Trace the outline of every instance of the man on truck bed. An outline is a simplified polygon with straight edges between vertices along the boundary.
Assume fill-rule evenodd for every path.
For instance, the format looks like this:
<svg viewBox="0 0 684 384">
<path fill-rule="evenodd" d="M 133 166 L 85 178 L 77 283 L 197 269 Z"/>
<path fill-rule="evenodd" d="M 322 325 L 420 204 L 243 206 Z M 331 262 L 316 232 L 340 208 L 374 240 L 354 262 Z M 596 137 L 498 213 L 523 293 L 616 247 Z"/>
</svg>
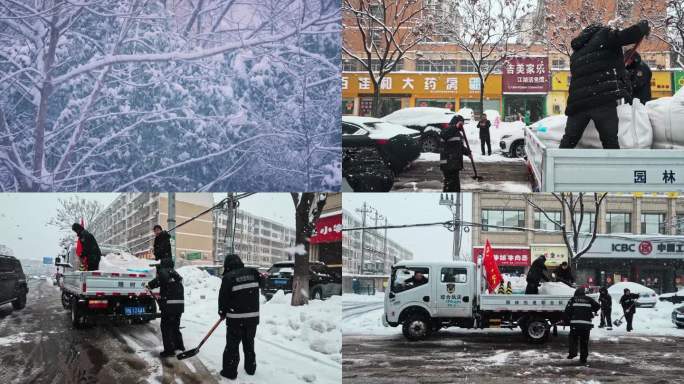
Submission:
<svg viewBox="0 0 684 384">
<path fill-rule="evenodd" d="M 527 284 L 525 294 L 537 294 L 540 292 L 538 290 L 541 280 L 548 281 L 550 280 L 547 276 L 548 271 L 545 265 L 546 259 L 545 255 L 540 255 L 532 264 L 526 278 Z"/>
<path fill-rule="evenodd" d="M 558 281 L 564 283 L 569 286 L 573 288 L 575 280 L 569 267 L 568 263 L 564 261 L 561 264 L 559 268 L 556 272 L 556 277 Z"/>
<path fill-rule="evenodd" d="M 242 341 L 245 362 L 244 368 L 248 375 L 254 375 L 256 368 L 256 361 L 254 347 L 254 340 L 259 319 L 259 290 L 261 279 L 259 272 L 253 268 L 245 267 L 238 255 L 230 254 L 224 260 L 224 272 L 218 298 L 219 316 L 226 319 L 227 330 L 226 335 L 226 345 L 223 355 L 223 364 L 220 375 L 233 380 L 237 377 L 237 368 L 240 360 L 239 351 L 239 346 Z"/>
<path fill-rule="evenodd" d="M 93 235 L 89 232 L 79 223 L 74 223 L 72 226 L 72 230 L 76 233 L 82 246 L 82 251 L 81 258 L 86 260 L 87 271 L 95 271 L 99 269 L 99 264 L 101 256 L 101 252 L 97 242 Z"/>
<path fill-rule="evenodd" d="M 568 359 L 574 359 L 577 355 L 578 344 L 579 342 L 580 364 L 586 364 L 588 355 L 588 348 L 590 332 L 593 327 L 592 320 L 595 312 L 600 309 L 600 305 L 593 299 L 586 296 L 584 287 L 578 287 L 573 296 L 569 301 L 565 309 L 565 314 L 570 323 L 569 344 L 569 350 Z"/>
<path fill-rule="evenodd" d="M 573 50 L 570 60 L 571 81 L 565 113 L 568 117 L 564 135 L 558 148 L 576 148 L 589 121 L 593 120 L 600 137 L 604 149 L 619 149 L 618 132 L 617 100 L 630 97 L 629 81 L 625 68 L 622 46 L 636 43 L 649 33 L 650 29 L 647 21 L 640 21 L 639 23 L 623 30 L 619 30 L 598 24 L 588 25 L 571 43 Z"/>
<path fill-rule="evenodd" d="M 182 284 L 182 278 L 173 268 L 173 260 L 165 257 L 157 267 L 157 277 L 149 282 L 146 286 L 150 289 L 160 288 L 160 298 L 159 303 L 161 314 L 160 326 L 161 330 L 164 350 L 160 353 L 160 357 L 170 357 L 175 356 L 175 350 L 185 351 L 185 349 L 180 327 L 181 316 L 184 311 L 184 288 Z"/>
<path fill-rule="evenodd" d="M 170 240 L 171 236 L 168 232 L 163 230 L 161 226 L 157 224 L 153 228 L 154 233 L 155 235 L 153 248 L 153 252 L 156 260 L 160 260 L 166 258 L 172 258 Z"/>
</svg>

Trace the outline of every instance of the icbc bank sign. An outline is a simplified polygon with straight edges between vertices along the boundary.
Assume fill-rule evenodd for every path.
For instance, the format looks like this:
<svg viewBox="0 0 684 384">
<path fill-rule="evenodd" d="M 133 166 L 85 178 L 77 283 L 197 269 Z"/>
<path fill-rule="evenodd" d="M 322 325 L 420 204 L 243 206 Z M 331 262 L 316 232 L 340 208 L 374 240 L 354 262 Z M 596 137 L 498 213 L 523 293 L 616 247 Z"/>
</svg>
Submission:
<svg viewBox="0 0 684 384">
<path fill-rule="evenodd" d="M 642 241 L 638 243 L 616 243 L 612 244 L 612 252 L 638 252 L 645 256 L 651 254 L 653 250 L 653 246 L 651 241 Z"/>
<path fill-rule="evenodd" d="M 633 239 L 618 239 L 604 235 L 599 235 L 583 258 L 632 258 L 677 259 L 684 259 L 684 236 L 634 236 Z M 582 237 L 579 244 L 580 248 L 587 246 L 590 240 L 588 236 Z"/>
</svg>

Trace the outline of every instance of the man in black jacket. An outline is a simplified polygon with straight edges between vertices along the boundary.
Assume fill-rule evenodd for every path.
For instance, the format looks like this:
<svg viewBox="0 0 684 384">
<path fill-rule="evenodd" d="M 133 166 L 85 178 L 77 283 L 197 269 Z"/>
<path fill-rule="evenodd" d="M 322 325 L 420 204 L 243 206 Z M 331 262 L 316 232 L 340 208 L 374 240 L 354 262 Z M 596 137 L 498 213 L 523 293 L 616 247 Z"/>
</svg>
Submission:
<svg viewBox="0 0 684 384">
<path fill-rule="evenodd" d="M 605 326 L 608 330 L 612 330 L 612 320 L 611 316 L 612 306 L 612 299 L 608 292 L 607 287 L 601 287 L 599 291 L 599 301 L 601 308 L 601 313 L 599 329 Z"/>
<path fill-rule="evenodd" d="M 444 142 L 441 148 L 440 155 L 440 168 L 443 174 L 444 180 L 443 192 L 460 192 L 460 178 L 459 173 L 463 168 L 463 156 L 469 156 L 470 152 L 464 144 L 463 129 L 464 117 L 457 115 L 452 118 L 448 128 L 442 130 L 440 136 Z"/>
<path fill-rule="evenodd" d="M 622 47 L 629 44 L 634 44 L 649 34 L 650 30 L 647 21 L 642 21 L 637 24 L 624 30 L 618 30 L 598 24 L 593 24 L 584 29 L 571 43 L 573 50 L 570 60 L 571 79 L 567 104 L 565 113 L 568 117 L 565 133 L 560 143 L 560 148 L 574 148 L 580 140 L 589 121 L 593 120 L 598 131 L 603 147 L 607 149 L 619 149 L 618 132 L 617 100 L 624 98 L 629 98 L 630 94 Z"/>
<path fill-rule="evenodd" d="M 82 246 L 82 251 L 81 258 L 85 259 L 87 264 L 87 271 L 95 271 L 99 269 L 99 264 L 101 257 L 101 251 L 97 242 L 93 235 L 89 231 L 85 230 L 83 226 L 78 223 L 74 223 L 72 226 L 72 230 L 76 233 Z"/>
<path fill-rule="evenodd" d="M 154 225 L 153 230 L 155 235 L 153 248 L 153 252 L 156 260 L 160 260 L 166 258 L 172 259 L 171 245 L 170 243 L 171 235 L 166 231 L 164 231 L 160 225 Z"/>
<path fill-rule="evenodd" d="M 160 325 L 164 350 L 160 354 L 161 357 L 170 357 L 175 356 L 175 350 L 185 351 L 185 349 L 180 327 L 181 317 L 184 310 L 184 288 L 182 284 L 182 278 L 173 268 L 173 260 L 165 257 L 157 267 L 157 277 L 147 284 L 148 289 L 160 288 L 160 294 L 159 305 L 161 313 L 161 318 Z"/>
<path fill-rule="evenodd" d="M 560 266 L 556 272 L 556 277 L 558 281 L 562 282 L 573 288 L 575 280 L 569 267 L 568 263 L 564 261 Z"/>
<path fill-rule="evenodd" d="M 623 309 L 625 318 L 627 323 L 627 331 L 631 332 L 633 329 L 632 323 L 634 314 L 635 314 L 637 301 L 640 295 L 636 294 L 632 294 L 628 288 L 625 288 L 623 292 L 624 293 L 620 300 L 620 303 Z"/>
<path fill-rule="evenodd" d="M 631 104 L 634 98 L 638 98 L 642 104 L 645 104 L 651 100 L 651 85 L 652 73 L 648 65 L 644 62 L 643 62 L 639 53 L 629 50 L 625 55 L 632 58 L 626 64 L 626 68 L 630 82 L 631 90 L 631 94 L 628 100 Z"/>
<path fill-rule="evenodd" d="M 487 148 L 487 154 L 491 157 L 491 143 L 490 132 L 491 122 L 487 119 L 487 115 L 483 113 L 480 120 L 477 125 L 479 132 L 479 137 L 481 145 L 481 152 L 484 157 L 485 153 L 485 144 Z"/>
<path fill-rule="evenodd" d="M 528 272 L 526 280 L 527 284 L 525 294 L 537 294 L 539 293 L 538 289 L 541 281 L 550 281 L 547 275 L 548 271 L 545 265 L 546 257 L 543 255 L 541 255 L 533 262 Z"/>
<path fill-rule="evenodd" d="M 568 359 L 574 359 L 577 355 L 578 344 L 579 344 L 580 364 L 586 364 L 588 355 L 588 349 L 590 332 L 593 327 L 592 320 L 595 312 L 600 309 L 600 305 L 593 299 L 586 296 L 584 287 L 580 287 L 576 289 L 574 296 L 569 301 L 565 309 L 565 315 L 570 324 L 569 343 L 569 350 Z"/>
<path fill-rule="evenodd" d="M 219 316 L 226 319 L 227 330 L 226 335 L 226 345 L 223 356 L 223 368 L 219 374 L 232 380 L 237 377 L 237 369 L 240 359 L 238 346 L 242 343 L 245 360 L 244 367 L 247 374 L 254 375 L 256 368 L 256 360 L 254 348 L 254 340 L 259 319 L 259 289 L 261 281 L 259 272 L 253 268 L 246 268 L 239 257 L 233 253 L 225 257 L 224 266 L 224 272 L 218 298 Z"/>
</svg>

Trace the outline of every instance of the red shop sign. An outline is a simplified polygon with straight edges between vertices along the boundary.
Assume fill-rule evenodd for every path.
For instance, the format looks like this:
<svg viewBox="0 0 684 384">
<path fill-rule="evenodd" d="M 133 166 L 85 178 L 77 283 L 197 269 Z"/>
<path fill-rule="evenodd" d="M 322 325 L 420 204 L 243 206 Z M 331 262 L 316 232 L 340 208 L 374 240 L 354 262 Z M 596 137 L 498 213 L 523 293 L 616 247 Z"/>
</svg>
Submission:
<svg viewBox="0 0 684 384">
<path fill-rule="evenodd" d="M 316 227 L 315 232 L 310 239 L 310 244 L 325 243 L 338 242 L 342 240 L 342 214 L 330 215 L 332 216 L 320 217 L 316 222 Z"/>
<path fill-rule="evenodd" d="M 502 71 L 502 91 L 505 93 L 523 93 L 528 92 L 532 93 L 545 92 L 549 92 L 550 77 L 547 57 L 512 57 L 503 62 Z"/>
<path fill-rule="evenodd" d="M 493 249 L 495 262 L 499 266 L 529 266 L 530 264 L 531 253 L 529 248 L 498 248 L 494 247 Z M 473 247 L 473 261 L 476 262 L 483 254 L 483 247 Z"/>
</svg>

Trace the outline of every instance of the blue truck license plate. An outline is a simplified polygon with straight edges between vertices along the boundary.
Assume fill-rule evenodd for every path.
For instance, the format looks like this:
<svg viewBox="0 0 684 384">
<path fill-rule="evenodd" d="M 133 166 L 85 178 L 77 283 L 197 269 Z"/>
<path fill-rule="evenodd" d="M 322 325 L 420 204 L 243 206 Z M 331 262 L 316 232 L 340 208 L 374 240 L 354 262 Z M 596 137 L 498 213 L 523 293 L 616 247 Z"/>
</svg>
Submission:
<svg viewBox="0 0 684 384">
<path fill-rule="evenodd" d="M 289 279 L 274 279 L 273 281 L 276 286 L 282 286 L 287 284 L 288 280 Z"/>
<path fill-rule="evenodd" d="M 145 308 L 143 307 L 124 307 L 124 311 L 125 315 L 129 316 L 134 315 L 141 315 L 145 313 Z"/>
</svg>

